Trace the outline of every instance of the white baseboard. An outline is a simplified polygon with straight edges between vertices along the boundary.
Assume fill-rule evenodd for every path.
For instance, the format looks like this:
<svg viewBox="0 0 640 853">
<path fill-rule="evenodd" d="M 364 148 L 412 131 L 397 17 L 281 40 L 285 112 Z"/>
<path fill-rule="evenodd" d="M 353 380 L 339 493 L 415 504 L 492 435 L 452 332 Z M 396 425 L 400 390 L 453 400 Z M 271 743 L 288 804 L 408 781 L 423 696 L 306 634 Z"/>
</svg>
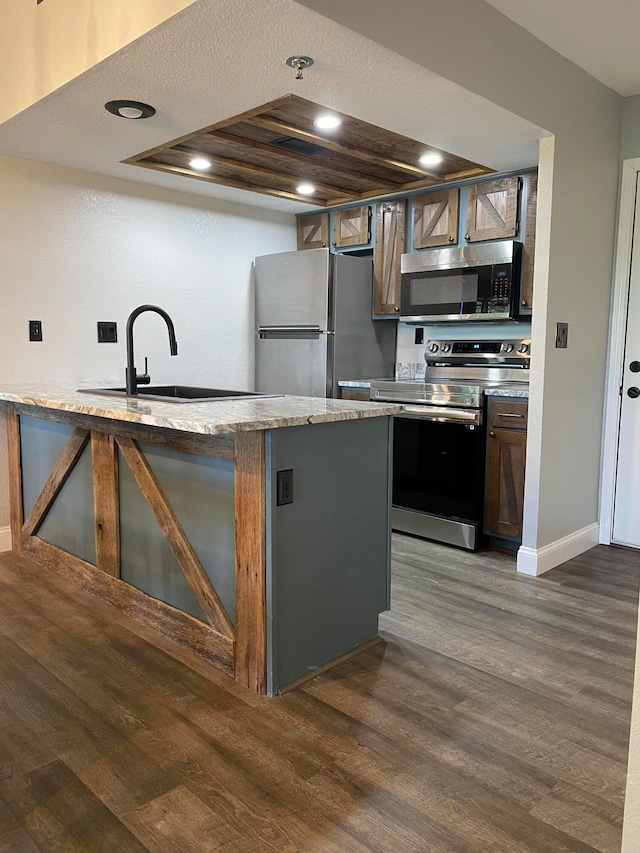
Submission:
<svg viewBox="0 0 640 853">
<path fill-rule="evenodd" d="M 10 551 L 12 547 L 11 531 L 10 527 L 0 527 L 0 552 Z"/>
<path fill-rule="evenodd" d="M 517 572 L 533 576 L 538 576 L 554 568 L 588 550 L 598 544 L 599 538 L 599 524 L 596 522 L 538 549 L 533 549 L 521 546 L 518 551 L 517 560 Z"/>
</svg>

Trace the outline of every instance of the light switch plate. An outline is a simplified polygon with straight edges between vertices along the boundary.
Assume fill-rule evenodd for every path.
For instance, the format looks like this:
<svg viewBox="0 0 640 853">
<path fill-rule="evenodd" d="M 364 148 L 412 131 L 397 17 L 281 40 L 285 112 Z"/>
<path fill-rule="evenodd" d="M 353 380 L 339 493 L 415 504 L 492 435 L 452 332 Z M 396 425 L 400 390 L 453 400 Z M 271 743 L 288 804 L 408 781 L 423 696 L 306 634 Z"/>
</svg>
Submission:
<svg viewBox="0 0 640 853">
<path fill-rule="evenodd" d="M 568 344 L 568 323 L 562 323 L 558 322 L 556 325 L 556 331 L 555 348 L 567 348 Z"/>
</svg>

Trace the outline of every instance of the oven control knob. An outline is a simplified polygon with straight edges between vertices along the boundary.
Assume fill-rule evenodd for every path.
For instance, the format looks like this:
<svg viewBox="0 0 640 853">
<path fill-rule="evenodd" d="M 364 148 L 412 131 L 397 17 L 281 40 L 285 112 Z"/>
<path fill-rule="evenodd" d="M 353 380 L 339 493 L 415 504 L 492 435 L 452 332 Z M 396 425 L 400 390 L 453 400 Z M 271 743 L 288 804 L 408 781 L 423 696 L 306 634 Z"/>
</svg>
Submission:
<svg viewBox="0 0 640 853">
<path fill-rule="evenodd" d="M 436 343 L 431 343 L 428 348 L 430 352 L 434 353 L 438 352 L 440 346 Z"/>
<path fill-rule="evenodd" d="M 514 344 L 510 343 L 509 343 L 505 345 L 505 353 L 512 353 L 514 350 Z"/>
<path fill-rule="evenodd" d="M 447 343 L 446 343 L 442 345 L 442 351 L 445 353 L 449 352 L 451 349 L 451 345 Z"/>
<path fill-rule="evenodd" d="M 518 352 L 524 354 L 528 353 L 529 351 L 529 344 L 525 343 L 522 343 L 518 348 Z"/>
</svg>

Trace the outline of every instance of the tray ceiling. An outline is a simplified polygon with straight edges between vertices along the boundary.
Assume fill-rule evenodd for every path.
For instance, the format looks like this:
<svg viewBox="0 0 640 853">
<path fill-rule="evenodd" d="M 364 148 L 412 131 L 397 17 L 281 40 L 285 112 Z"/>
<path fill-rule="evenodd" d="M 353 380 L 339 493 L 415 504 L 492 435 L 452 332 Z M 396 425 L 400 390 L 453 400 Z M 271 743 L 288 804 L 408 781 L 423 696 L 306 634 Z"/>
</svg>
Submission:
<svg viewBox="0 0 640 853">
<path fill-rule="evenodd" d="M 192 177 L 212 183 L 266 194 L 322 207 L 353 202 L 372 197 L 434 186 L 461 179 L 490 174 L 494 170 L 437 148 L 320 105 L 295 95 L 290 94 L 253 109 L 129 158 L 122 162 L 156 170 Z M 314 123 L 318 116 L 329 113 L 341 120 L 340 126 L 331 130 L 319 130 Z M 424 154 L 438 154 L 443 159 L 436 165 L 423 166 L 418 162 Z M 198 170 L 189 164 L 196 157 L 206 158 L 211 164 L 210 169 Z M 296 188 L 302 183 L 310 184 L 316 189 L 312 195 L 301 195 Z"/>
</svg>

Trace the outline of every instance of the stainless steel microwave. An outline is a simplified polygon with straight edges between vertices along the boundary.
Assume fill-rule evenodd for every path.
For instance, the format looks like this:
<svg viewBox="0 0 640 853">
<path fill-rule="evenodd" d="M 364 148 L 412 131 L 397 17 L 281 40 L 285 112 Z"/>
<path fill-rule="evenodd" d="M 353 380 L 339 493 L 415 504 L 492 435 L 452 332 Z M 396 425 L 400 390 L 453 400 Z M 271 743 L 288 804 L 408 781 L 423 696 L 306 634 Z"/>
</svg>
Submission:
<svg viewBox="0 0 640 853">
<path fill-rule="evenodd" d="M 519 312 L 519 298 L 522 243 L 510 240 L 451 248 L 435 249 L 401 255 L 401 320 L 408 323 L 479 321 L 496 321 L 517 319 Z"/>
</svg>

